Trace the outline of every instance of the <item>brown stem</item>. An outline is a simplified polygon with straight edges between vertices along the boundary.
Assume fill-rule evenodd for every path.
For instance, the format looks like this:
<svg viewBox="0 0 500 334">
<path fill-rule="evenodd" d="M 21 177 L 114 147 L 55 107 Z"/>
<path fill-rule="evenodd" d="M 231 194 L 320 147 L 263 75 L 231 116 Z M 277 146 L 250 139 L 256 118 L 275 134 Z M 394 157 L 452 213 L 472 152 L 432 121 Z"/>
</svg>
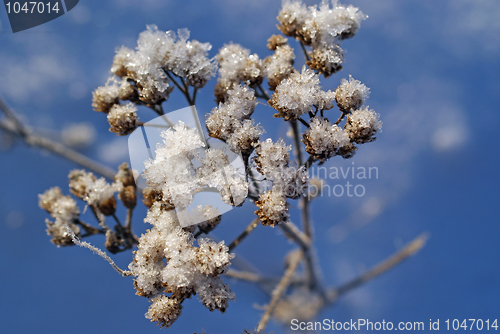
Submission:
<svg viewBox="0 0 500 334">
<path fill-rule="evenodd" d="M 239 236 L 230 243 L 228 247 L 230 252 L 246 238 L 258 225 L 260 220 L 256 217 L 245 229 Z"/>
</svg>

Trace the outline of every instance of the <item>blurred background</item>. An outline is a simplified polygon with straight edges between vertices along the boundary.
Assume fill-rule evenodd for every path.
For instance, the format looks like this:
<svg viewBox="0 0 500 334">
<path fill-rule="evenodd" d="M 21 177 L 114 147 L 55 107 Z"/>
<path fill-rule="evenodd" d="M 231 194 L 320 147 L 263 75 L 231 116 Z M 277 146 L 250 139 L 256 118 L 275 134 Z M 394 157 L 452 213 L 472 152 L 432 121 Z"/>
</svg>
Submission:
<svg viewBox="0 0 500 334">
<path fill-rule="evenodd" d="M 362 145 L 353 160 L 331 159 L 324 167 L 377 167 L 379 176 L 370 179 L 346 178 L 328 180 L 328 185 L 363 185 L 365 196 L 323 196 L 312 203 L 316 247 L 325 282 L 331 286 L 341 285 L 383 260 L 424 231 L 431 235 L 422 251 L 389 272 L 345 296 L 318 317 L 338 321 L 362 318 L 372 321 L 441 321 L 442 331 L 445 319 L 497 319 L 500 302 L 500 223 L 497 210 L 500 158 L 498 141 L 499 113 L 500 2 L 495 0 L 379 0 L 352 0 L 368 17 L 355 37 L 342 43 L 346 58 L 343 70 L 327 80 L 321 79 L 324 89 L 334 89 L 349 73 L 372 89 L 368 104 L 382 116 L 383 131 L 374 143 Z M 263 58 L 270 54 L 265 42 L 270 35 L 278 33 L 276 16 L 282 2 L 265 0 L 239 1 L 82 0 L 71 12 L 43 25 L 13 35 L 4 9 L 0 9 L 0 93 L 28 124 L 50 138 L 76 146 L 83 153 L 114 168 L 128 159 L 127 138 L 110 134 L 105 116 L 91 109 L 91 91 L 105 83 L 116 47 L 123 45 L 134 49 L 138 35 L 150 23 L 165 31 L 188 27 L 194 40 L 212 43 L 211 57 L 227 42 L 239 43 Z M 147 299 L 135 296 L 131 278 L 120 278 L 104 260 L 79 247 L 55 248 L 46 234 L 44 220 L 49 216 L 38 207 L 38 194 L 57 184 L 67 194 L 67 174 L 77 165 L 9 138 L 1 133 L 0 175 L 0 243 L 1 283 L 0 311 L 4 333 L 155 333 L 160 331 L 174 333 L 239 333 L 245 328 L 254 328 L 263 312 L 259 307 L 268 303 L 268 296 L 252 284 L 227 279 L 237 297 L 225 314 L 208 311 L 194 298 L 185 302 L 182 316 L 170 329 L 160 329 L 143 316 L 149 305 Z M 260 226 L 236 251 L 264 273 L 277 276 L 283 273 L 283 257 L 292 247 L 279 230 Z M 230 242 L 253 218 L 254 205 L 249 203 L 226 214 L 215 236 Z M 261 104 L 253 115 L 268 131 L 263 137 L 286 138 L 287 126 L 281 119 L 272 119 L 273 110 Z M 199 93 L 196 106 L 201 118 L 214 107 L 213 80 Z M 163 106 L 167 112 L 188 106 L 181 94 L 175 91 Z M 148 228 L 142 221 L 146 210 L 136 209 L 134 223 L 137 234 Z M 123 269 L 132 259 L 131 251 L 112 256 Z M 297 67 L 302 67 L 303 59 L 298 43 L 288 40 L 295 49 Z M 271 321 L 268 330 L 287 334 L 287 328 Z M 87 241 L 103 248 L 104 238 L 97 235 Z M 154 117 L 153 113 L 142 109 L 139 116 L 143 122 Z M 299 225 L 297 202 L 291 218 Z"/>
</svg>

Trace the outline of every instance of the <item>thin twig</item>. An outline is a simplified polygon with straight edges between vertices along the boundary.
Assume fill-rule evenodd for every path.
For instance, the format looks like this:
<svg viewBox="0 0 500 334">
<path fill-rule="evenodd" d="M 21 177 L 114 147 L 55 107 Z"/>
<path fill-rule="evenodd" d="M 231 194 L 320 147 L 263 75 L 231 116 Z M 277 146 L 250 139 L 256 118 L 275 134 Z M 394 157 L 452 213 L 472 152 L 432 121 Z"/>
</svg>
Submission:
<svg viewBox="0 0 500 334">
<path fill-rule="evenodd" d="M 291 121 L 290 124 L 293 133 L 294 145 L 294 150 L 296 158 L 297 164 L 299 166 L 301 166 L 303 162 L 301 146 L 299 126 L 297 122 L 298 121 Z"/>
<path fill-rule="evenodd" d="M 228 246 L 230 252 L 246 238 L 258 225 L 260 221 L 258 218 L 255 218 L 245 229 L 238 237 L 231 242 Z"/>
<path fill-rule="evenodd" d="M 345 117 L 346 113 L 342 112 L 341 116 L 340 116 L 334 124 L 334 125 L 338 125 L 343 119 Z"/>
<path fill-rule="evenodd" d="M 309 237 L 299 230 L 299 229 L 296 225 L 291 222 L 287 222 L 289 223 L 282 224 L 278 224 L 279 227 L 303 249 L 306 250 L 311 246 L 311 241 Z"/>
<path fill-rule="evenodd" d="M 294 251 L 291 257 L 291 259 L 287 269 L 286 269 L 285 273 L 279 283 L 273 291 L 272 294 L 272 298 L 258 324 L 257 330 L 264 330 L 269 322 L 271 315 L 275 308 L 277 304 L 283 295 L 290 282 L 290 278 L 291 279 L 298 266 L 298 265 L 302 258 L 302 251 Z"/>
<path fill-rule="evenodd" d="M 130 271 L 125 271 L 118 267 L 110 257 L 103 251 L 87 242 L 81 241 L 78 238 L 72 230 L 66 224 L 66 229 L 67 233 L 71 236 L 73 243 L 81 247 L 87 248 L 89 249 L 106 260 L 114 269 L 124 277 L 129 276 L 134 276 L 134 274 Z"/>
<path fill-rule="evenodd" d="M 304 44 L 300 41 L 299 42 L 303 51 L 304 55 L 306 59 L 306 61 L 310 61 L 310 58 L 308 53 L 306 49 Z"/>
<path fill-rule="evenodd" d="M 329 301 L 333 303 L 340 296 L 364 284 L 378 276 L 386 272 L 400 263 L 407 258 L 417 253 L 425 244 L 429 236 L 427 233 L 423 233 L 409 243 L 402 249 L 377 265 L 362 275 L 329 292 Z"/>
<path fill-rule="evenodd" d="M 266 101 L 271 99 L 271 98 L 268 94 L 262 87 L 260 84 L 256 87 L 260 90 L 260 91 L 262 95 L 262 97 L 266 99 Z"/>
<path fill-rule="evenodd" d="M 17 131 L 17 129 L 12 125 L 5 121 L 0 121 L 0 128 L 24 140 L 27 145 L 44 149 L 56 154 L 73 162 L 85 168 L 103 176 L 108 179 L 113 179 L 116 172 L 112 169 L 69 148 L 60 143 L 39 135 L 32 134 L 28 132 L 23 135 Z"/>
</svg>

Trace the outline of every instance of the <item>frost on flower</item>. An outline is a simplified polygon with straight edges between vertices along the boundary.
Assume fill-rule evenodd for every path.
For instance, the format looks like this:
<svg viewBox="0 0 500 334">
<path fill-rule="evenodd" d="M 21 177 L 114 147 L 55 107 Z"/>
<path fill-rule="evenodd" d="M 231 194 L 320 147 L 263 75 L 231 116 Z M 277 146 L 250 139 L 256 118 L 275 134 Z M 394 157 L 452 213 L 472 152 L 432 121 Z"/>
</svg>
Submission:
<svg viewBox="0 0 500 334">
<path fill-rule="evenodd" d="M 93 93 L 93 101 L 92 106 L 96 111 L 101 112 L 107 113 L 113 105 L 119 103 L 119 99 L 120 89 L 117 80 L 113 78 L 109 78 L 106 83 L 105 86 L 101 86 L 96 89 Z"/>
<path fill-rule="evenodd" d="M 310 128 L 306 130 L 303 136 L 303 141 L 306 146 L 306 151 L 316 159 L 322 161 L 330 158 L 336 155 L 341 148 L 350 144 L 350 139 L 348 133 L 338 126 L 329 122 L 328 120 L 320 117 L 314 117 L 310 123 Z"/>
<path fill-rule="evenodd" d="M 335 97 L 335 93 L 330 91 L 323 91 L 319 84 L 319 76 L 309 69 L 303 66 L 302 73 L 296 72 L 292 73 L 288 78 L 280 82 L 273 94 L 272 98 L 269 102 L 273 108 L 279 112 L 273 117 L 282 117 L 286 120 L 297 120 L 303 114 L 314 111 L 316 107 L 320 110 L 332 109 L 333 105 L 332 102 Z"/>
<path fill-rule="evenodd" d="M 184 78 L 187 85 L 199 88 L 203 87 L 210 78 L 215 75 L 216 67 L 215 60 L 208 58 L 208 52 L 211 48 L 210 43 L 201 43 L 195 40 L 189 40 L 189 29 L 179 29 L 177 36 L 173 31 L 162 32 L 155 25 L 151 25 L 139 35 L 136 50 L 123 47 L 117 49 L 111 68 L 111 72 L 122 79 L 119 93 L 122 100 L 133 100 L 138 97 L 141 101 L 148 105 L 158 104 L 168 99 L 169 95 L 173 89 L 169 81 L 166 71 L 171 71 L 174 75 Z M 95 93 L 98 98 L 102 95 L 98 88 Z M 98 102 L 97 98 L 93 99 Z"/>
<path fill-rule="evenodd" d="M 339 45 L 335 44 L 327 47 L 321 47 L 315 48 L 310 56 L 310 60 L 306 61 L 306 63 L 311 69 L 316 70 L 327 78 L 331 75 L 341 70 L 343 66 L 341 65 L 344 61 L 344 56 L 342 48 Z"/>
<path fill-rule="evenodd" d="M 69 196 L 64 196 L 59 187 L 52 187 L 39 196 L 39 206 L 47 211 L 56 220 L 53 222 L 46 220 L 47 230 L 48 235 L 52 236 L 52 243 L 58 246 L 65 246 L 73 244 L 71 236 L 66 232 L 66 228 L 69 227 L 75 235 L 80 236 L 80 228 L 75 223 L 79 216 L 79 210 L 75 201 Z"/>
<path fill-rule="evenodd" d="M 260 84 L 263 79 L 263 65 L 262 61 L 257 54 L 250 54 L 250 51 L 238 44 L 230 43 L 224 45 L 219 51 L 216 57 L 219 64 L 219 76 L 215 90 L 215 95 L 218 102 L 223 102 L 226 100 L 228 91 L 241 82 L 253 87 Z"/>
<path fill-rule="evenodd" d="M 351 140 L 359 144 L 370 142 L 374 141 L 376 133 L 380 131 L 382 127 L 382 123 L 379 119 L 379 114 L 370 109 L 367 106 L 363 108 L 355 111 L 348 115 L 347 120 L 345 126 L 345 130 L 348 134 Z"/>
<path fill-rule="evenodd" d="M 254 213 L 258 215 L 263 225 L 273 227 L 278 224 L 287 222 L 289 217 L 288 208 L 289 204 L 287 202 L 285 194 L 281 192 L 277 191 L 270 190 L 260 195 L 259 199 L 256 203 L 258 210 Z"/>
<path fill-rule="evenodd" d="M 259 125 L 255 125 L 252 120 L 249 119 L 255 108 L 256 102 L 254 91 L 246 86 L 242 86 L 238 84 L 227 92 L 227 98 L 225 102 L 221 103 L 208 114 L 205 122 L 210 136 L 225 141 L 229 146 L 232 151 L 248 155 L 253 151 L 253 145 L 258 141 L 259 137 L 264 131 Z"/>
<path fill-rule="evenodd" d="M 133 103 L 129 103 L 125 105 L 114 105 L 109 111 L 107 118 L 110 125 L 110 131 L 118 134 L 119 135 L 127 135 L 133 132 L 137 127 L 138 118 L 136 113 L 137 109 Z"/>
<path fill-rule="evenodd" d="M 349 76 L 349 81 L 343 78 L 339 87 L 335 91 L 335 98 L 338 106 L 340 110 L 347 113 L 360 108 L 364 104 L 370 93 L 369 87 L 367 87 L 358 80 L 353 79 L 352 76 Z"/>
<path fill-rule="evenodd" d="M 193 245 L 194 241 L 192 234 L 183 230 L 180 226 L 178 219 L 173 211 L 165 211 L 160 202 L 155 202 L 150 209 L 145 220 L 154 226 L 140 237 L 138 249 L 135 253 L 134 260 L 129 267 L 136 277 L 134 284 L 138 295 L 150 298 L 152 303 L 146 317 L 163 326 L 170 326 L 178 317 L 182 308 L 181 303 L 186 299 L 196 294 L 204 305 L 211 311 L 218 309 L 224 313 L 230 299 L 234 299 L 234 294 L 219 276 L 226 270 L 233 255 L 229 254 L 227 246 L 222 242 L 217 243 L 208 239 L 198 239 L 198 247 Z"/>
<path fill-rule="evenodd" d="M 284 79 L 288 78 L 291 73 L 295 71 L 293 67 L 295 56 L 293 49 L 285 42 L 285 44 L 277 45 L 274 50 L 275 50 L 274 54 L 264 59 L 265 72 L 265 76 L 267 79 L 271 90 L 275 90 L 277 85 Z"/>
<path fill-rule="evenodd" d="M 282 3 L 282 7 L 279 13 L 277 18 L 280 23 L 278 27 L 282 32 L 284 34 L 288 36 L 295 37 L 297 33 L 303 26 L 305 22 L 309 15 L 309 12 L 306 6 L 300 1 L 284 0 Z"/>
<path fill-rule="evenodd" d="M 161 192 L 164 200 L 171 201 L 175 207 L 182 209 L 186 208 L 192 201 L 194 192 L 200 185 L 195 175 L 195 171 L 191 161 L 195 156 L 197 151 L 205 145 L 199 135 L 196 128 L 188 129 L 183 122 L 178 122 L 174 127 L 162 132 L 163 144 L 157 147 L 155 160 L 145 161 L 145 171 L 143 175 L 148 185 L 154 189 Z"/>
<path fill-rule="evenodd" d="M 287 198 L 296 199 L 304 194 L 307 186 L 307 172 L 303 167 L 299 168 L 290 165 L 289 159 L 291 147 L 286 145 L 282 139 L 274 143 L 268 138 L 266 141 L 257 143 L 256 151 L 257 157 L 254 159 L 257 165 L 257 169 L 261 174 L 265 175 L 268 180 L 272 181 L 272 189 L 260 195 L 259 200 L 255 202 L 259 210 L 255 211 L 264 225 L 274 226 L 287 221 L 289 216 Z"/>
</svg>

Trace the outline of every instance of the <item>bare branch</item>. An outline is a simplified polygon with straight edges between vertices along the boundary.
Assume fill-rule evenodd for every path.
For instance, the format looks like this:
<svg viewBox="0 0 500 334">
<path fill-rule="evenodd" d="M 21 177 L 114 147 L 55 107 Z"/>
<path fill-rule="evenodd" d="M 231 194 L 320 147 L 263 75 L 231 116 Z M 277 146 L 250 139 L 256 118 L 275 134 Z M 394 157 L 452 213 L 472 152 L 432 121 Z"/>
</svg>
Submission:
<svg viewBox="0 0 500 334">
<path fill-rule="evenodd" d="M 275 308 L 277 304 L 283 295 L 290 282 L 290 281 L 298 266 L 302 258 L 302 251 L 298 250 L 293 251 L 288 268 L 286 269 L 285 273 L 279 283 L 273 291 L 272 294 L 272 298 L 266 309 L 265 313 L 261 318 L 257 327 L 257 330 L 264 330 L 266 327 L 271 315 Z"/>
<path fill-rule="evenodd" d="M 378 276 L 386 272 L 400 263 L 407 258 L 417 253 L 425 244 L 429 236 L 427 233 L 423 233 L 416 238 L 399 251 L 387 259 L 383 261 L 359 277 L 329 292 L 329 302 L 332 303 L 339 297 L 344 294 L 364 284 Z"/>
</svg>

